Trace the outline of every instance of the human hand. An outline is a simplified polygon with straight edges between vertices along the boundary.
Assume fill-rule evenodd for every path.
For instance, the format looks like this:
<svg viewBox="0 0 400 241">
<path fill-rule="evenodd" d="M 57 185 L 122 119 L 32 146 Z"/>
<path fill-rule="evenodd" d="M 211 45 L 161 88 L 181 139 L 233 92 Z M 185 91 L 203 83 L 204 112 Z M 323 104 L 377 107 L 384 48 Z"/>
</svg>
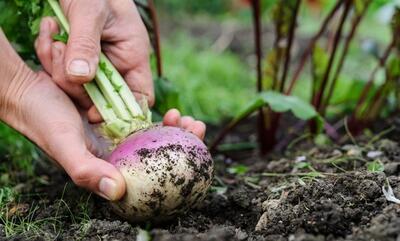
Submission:
<svg viewBox="0 0 400 241">
<path fill-rule="evenodd" d="M 81 84 L 91 81 L 94 77 L 98 65 L 100 49 L 106 54 L 124 78 L 131 89 L 136 95 L 145 95 L 151 107 L 154 101 L 153 85 L 149 63 L 150 45 L 147 32 L 134 3 L 130 0 L 102 0 L 98 1 L 84 0 L 60 0 L 61 6 L 70 24 L 70 33 L 67 45 L 58 44 L 59 49 L 63 49 L 64 55 L 58 69 L 57 78 L 52 78 L 62 89 L 82 107 L 89 111 L 89 121 L 99 121 L 100 117 Z M 51 30 L 44 34 L 40 34 L 36 43 L 38 54 L 41 59 L 44 68 L 48 73 L 52 73 L 52 56 L 50 51 L 52 44 L 51 34 L 58 33 L 58 27 L 55 20 L 47 17 L 42 24 L 42 29 Z"/>
<path fill-rule="evenodd" d="M 70 96 L 81 104 L 80 107 L 85 108 L 82 104 L 86 102 L 91 104 L 91 102 L 85 91 L 81 85 L 77 84 L 70 85 L 66 82 L 64 64 L 68 48 L 68 46 L 61 42 L 53 41 L 52 36 L 58 33 L 58 26 L 55 20 L 51 18 L 44 18 L 41 23 L 39 35 L 35 43 L 36 52 L 44 68 L 52 77 L 53 81 L 71 95 Z M 164 117 L 163 123 L 164 125 L 181 127 L 197 135 L 200 139 L 204 138 L 206 127 L 203 122 L 195 120 L 189 116 L 185 116 L 181 117 L 180 112 L 173 108 L 172 110 L 168 111 Z M 102 119 L 95 108 L 91 107 L 87 113 L 88 118 L 91 123 L 97 123 L 102 121 Z M 153 100 L 150 102 L 154 102 L 154 95 L 152 87 L 146 96 L 152 96 Z M 71 94 L 71 90 L 67 89 L 71 87 L 74 89 L 75 93 Z M 152 82 L 150 73 L 150 82 Z"/>
<path fill-rule="evenodd" d="M 117 200 L 125 194 L 125 181 L 119 171 L 111 164 L 95 156 L 90 150 L 91 143 L 84 132 L 81 117 L 71 99 L 52 81 L 48 75 L 42 72 L 36 73 L 29 69 L 12 48 L 0 29 L 0 74 L 1 78 L 0 85 L 0 119 L 32 140 L 62 167 L 77 185 L 88 189 L 109 200 Z"/>
<path fill-rule="evenodd" d="M 94 77 L 98 62 L 100 50 L 104 51 L 122 75 L 135 95 L 140 98 L 145 95 L 151 107 L 154 103 L 154 97 L 153 84 L 149 62 L 150 46 L 147 32 L 134 3 L 130 0 L 104 0 L 95 2 L 88 0 L 62 0 L 61 5 L 70 23 L 70 33 L 67 45 L 60 42 L 53 43 L 52 36 L 58 33 L 59 29 L 55 20 L 51 18 L 46 18 L 42 20 L 40 33 L 35 43 L 37 53 L 45 70 L 52 75 L 52 78 L 57 84 L 61 88 L 84 109 L 88 110 L 88 118 L 90 122 L 95 123 L 102 121 L 101 116 L 93 105 L 81 84 L 91 81 Z M 164 116 L 164 124 L 183 127 L 203 139 L 205 134 L 205 124 L 187 116 L 181 118 L 180 113 L 175 110 L 171 110 Z M 52 49 L 62 55 L 54 64 Z M 78 64 L 74 64 L 74 60 L 78 60 Z M 84 68 L 86 62 L 88 68 Z"/>
</svg>

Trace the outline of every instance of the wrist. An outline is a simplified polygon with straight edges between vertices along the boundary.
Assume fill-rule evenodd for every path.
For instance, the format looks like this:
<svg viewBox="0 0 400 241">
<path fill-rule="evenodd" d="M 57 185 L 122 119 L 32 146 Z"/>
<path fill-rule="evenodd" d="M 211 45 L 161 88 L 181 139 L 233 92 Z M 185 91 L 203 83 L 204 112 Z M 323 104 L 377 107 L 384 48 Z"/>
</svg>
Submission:
<svg viewBox="0 0 400 241">
<path fill-rule="evenodd" d="M 26 101 L 24 100 L 29 92 L 30 86 L 37 82 L 38 78 L 37 75 L 26 66 L 21 64 L 18 65 L 13 72 L 8 72 L 5 76 L 0 70 L 0 76 L 2 76 L 0 82 L 0 119 L 8 124 L 15 129 L 25 134 L 24 132 L 25 120 L 24 116 L 25 112 L 23 106 Z"/>
<path fill-rule="evenodd" d="M 24 101 L 23 100 L 31 85 L 37 82 L 38 77 L 21 59 L 9 43 L 0 28 L 0 106 L 0 119 L 19 131 L 24 132 L 24 124 L 23 111 L 21 107 Z"/>
</svg>

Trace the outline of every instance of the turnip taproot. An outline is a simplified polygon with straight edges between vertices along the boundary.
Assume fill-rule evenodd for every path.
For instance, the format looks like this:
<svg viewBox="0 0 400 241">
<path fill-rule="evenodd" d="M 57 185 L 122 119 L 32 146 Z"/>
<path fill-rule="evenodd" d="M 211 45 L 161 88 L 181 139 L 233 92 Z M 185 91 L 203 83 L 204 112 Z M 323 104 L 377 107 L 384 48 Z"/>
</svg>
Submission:
<svg viewBox="0 0 400 241">
<path fill-rule="evenodd" d="M 213 171 L 211 157 L 205 145 L 194 135 L 179 128 L 173 127 L 152 127 L 146 130 L 136 132 L 119 145 L 118 145 L 109 158 L 109 161 L 119 169 L 125 178 L 127 183 L 127 192 L 124 198 L 120 201 L 111 204 L 118 214 L 132 221 L 140 221 L 155 218 L 158 220 L 172 217 L 177 213 L 184 212 L 204 198 L 206 191 L 210 187 Z"/>
<path fill-rule="evenodd" d="M 194 135 L 179 128 L 171 127 L 154 126 L 151 122 L 151 113 L 148 109 L 145 100 L 139 105 L 125 81 L 105 55 L 101 52 L 98 70 L 94 81 L 84 85 L 87 92 L 103 119 L 102 131 L 103 135 L 114 142 L 115 148 L 108 157 L 108 161 L 114 165 L 120 170 L 126 181 L 127 191 L 122 200 L 110 204 L 117 213 L 130 221 L 164 220 L 187 210 L 203 199 L 212 181 L 213 169 L 213 162 L 205 145 Z M 69 24 L 56 0 L 47 0 L 60 23 L 65 35 L 69 34 Z"/>
</svg>

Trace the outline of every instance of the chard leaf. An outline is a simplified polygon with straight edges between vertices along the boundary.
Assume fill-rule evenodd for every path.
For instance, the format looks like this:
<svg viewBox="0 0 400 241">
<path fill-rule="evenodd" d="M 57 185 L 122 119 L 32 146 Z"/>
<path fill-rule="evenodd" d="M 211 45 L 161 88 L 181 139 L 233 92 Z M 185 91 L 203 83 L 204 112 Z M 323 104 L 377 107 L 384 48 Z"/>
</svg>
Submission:
<svg viewBox="0 0 400 241">
<path fill-rule="evenodd" d="M 274 111 L 280 113 L 290 111 L 298 118 L 302 120 L 307 120 L 318 117 L 320 118 L 319 114 L 316 111 L 310 104 L 299 98 L 295 96 L 288 96 L 275 91 L 266 91 L 259 94 L 243 109 L 238 113 L 234 119 L 234 121 L 240 120 L 252 113 L 258 109 L 264 106 L 268 106 Z"/>
</svg>

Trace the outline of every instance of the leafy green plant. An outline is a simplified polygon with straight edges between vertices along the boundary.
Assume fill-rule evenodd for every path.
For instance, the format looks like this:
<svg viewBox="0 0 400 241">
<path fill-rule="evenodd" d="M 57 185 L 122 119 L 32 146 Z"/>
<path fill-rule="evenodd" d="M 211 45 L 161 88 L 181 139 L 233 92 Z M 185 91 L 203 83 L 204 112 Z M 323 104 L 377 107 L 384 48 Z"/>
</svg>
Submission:
<svg viewBox="0 0 400 241">
<path fill-rule="evenodd" d="M 267 92 L 262 92 L 256 96 L 250 104 L 237 113 L 237 115 L 226 126 L 220 134 L 216 137 L 214 141 L 211 145 L 211 149 L 216 148 L 219 143 L 225 135 L 241 121 L 257 110 L 265 106 L 267 106 L 276 113 L 281 113 L 285 112 L 290 111 L 298 118 L 302 120 L 308 120 L 312 118 L 317 118 L 320 116 L 318 114 L 312 106 L 306 102 L 295 96 L 288 96 L 275 91 L 265 91 Z M 319 118 L 321 121 L 323 119 Z"/>
<path fill-rule="evenodd" d="M 204 39 L 191 37 L 186 33 L 182 31 L 176 31 L 171 38 L 166 40 L 163 44 L 163 57 L 165 69 L 171 84 L 177 90 L 179 90 L 180 110 L 186 115 L 191 115 L 206 122 L 214 124 L 218 124 L 222 121 L 234 116 L 238 109 L 246 105 L 253 93 L 253 86 L 255 82 L 248 73 L 249 71 L 248 67 L 241 61 L 240 57 L 229 51 L 218 53 L 209 49 L 210 42 Z M 157 99 L 155 104 L 162 104 L 161 100 Z"/>
<path fill-rule="evenodd" d="M 237 166 L 233 166 L 229 168 L 228 167 L 228 172 L 232 174 L 239 175 L 243 175 L 247 173 L 248 171 L 248 167 L 244 165 L 235 165 Z"/>
<path fill-rule="evenodd" d="M 377 160 L 367 163 L 367 170 L 370 172 L 380 172 L 384 171 L 384 166 L 382 162 L 378 160 Z"/>
<path fill-rule="evenodd" d="M 225 135 L 242 120 L 257 110 L 259 114 L 258 129 L 258 140 L 261 153 L 264 154 L 273 149 L 276 144 L 276 134 L 279 127 L 282 112 L 290 110 L 301 120 L 309 120 L 311 133 L 318 134 L 325 128 L 330 138 L 336 138 L 336 129 L 332 128 L 326 121 L 322 126 L 320 119 L 326 119 L 328 110 L 339 98 L 333 98 L 334 94 L 343 83 L 339 80 L 358 29 L 368 10 L 371 5 L 375 8 L 377 3 L 370 0 L 352 0 L 336 1 L 326 15 L 317 31 L 310 39 L 294 65 L 292 61 L 292 49 L 299 20 L 299 12 L 304 4 L 298 0 L 278 0 L 270 11 L 275 29 L 275 39 L 270 50 L 263 55 L 261 47 L 261 0 L 251 0 L 252 6 L 255 40 L 255 49 L 257 64 L 257 90 L 262 96 L 266 92 L 274 92 L 273 101 L 261 100 L 259 95 L 255 96 L 246 109 L 238 114 L 217 137 L 212 146 L 214 149 Z M 353 98 L 351 104 L 346 103 L 341 113 L 336 108 L 335 119 L 348 113 L 353 113 L 348 129 L 352 131 L 356 128 L 361 129 L 380 116 L 383 111 L 389 112 L 397 109 L 399 88 L 399 41 L 400 30 L 399 9 L 397 9 L 392 19 L 392 40 L 388 47 L 378 61 L 378 66 L 374 69 L 368 82 L 364 82 L 349 80 L 355 83 L 353 89 L 357 88 L 357 92 L 349 92 L 349 95 L 359 94 L 361 96 Z M 298 99 L 294 101 L 283 101 L 284 96 L 293 96 L 292 92 L 306 66 L 310 66 L 312 80 L 310 106 Z M 386 79 L 384 83 L 378 87 L 374 86 L 375 75 L 380 68 L 385 69 Z M 315 114 L 306 115 L 308 112 L 300 108 L 299 104 L 309 110 L 314 110 Z M 392 103 L 397 103 L 390 108 L 382 108 L 386 103 L 390 103 L 390 97 Z M 329 30 L 329 36 L 324 37 Z M 337 24 L 333 24 L 335 18 Z M 304 112 L 304 116 L 298 114 Z"/>
<path fill-rule="evenodd" d="M 33 162 L 39 158 L 39 152 L 35 145 L 33 144 L 20 134 L 3 123 L 0 123 L 0 154 L 3 158 L 2 163 L 0 166 L 0 171 L 5 172 L 12 176 L 12 172 L 16 170 L 20 170 L 24 171 L 27 175 L 33 175 L 34 171 L 35 162 Z"/>
</svg>

